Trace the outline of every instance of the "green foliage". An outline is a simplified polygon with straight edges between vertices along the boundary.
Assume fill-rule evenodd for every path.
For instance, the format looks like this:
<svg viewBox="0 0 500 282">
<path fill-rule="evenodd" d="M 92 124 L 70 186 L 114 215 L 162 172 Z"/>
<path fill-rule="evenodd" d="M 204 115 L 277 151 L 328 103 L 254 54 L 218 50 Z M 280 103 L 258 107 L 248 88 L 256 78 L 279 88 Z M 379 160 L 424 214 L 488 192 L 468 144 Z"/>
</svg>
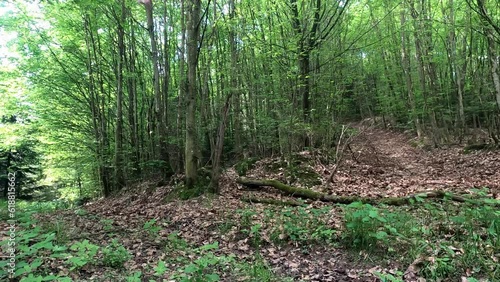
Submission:
<svg viewBox="0 0 500 282">
<path fill-rule="evenodd" d="M 113 226 L 112 226 L 114 221 L 111 219 L 101 219 L 100 221 L 103 225 L 103 229 L 108 232 L 112 231 L 113 230 Z"/>
<path fill-rule="evenodd" d="M 161 277 L 168 269 L 164 261 L 159 261 L 157 266 L 154 268 L 156 277 L 157 276 L 159 276 Z"/>
<path fill-rule="evenodd" d="M 52 281 L 70 282 L 72 281 L 70 278 L 66 277 L 61 277 L 53 275 L 43 276 L 44 275 L 39 275 L 29 274 L 28 276 L 21 279 L 20 281 L 23 282 L 33 282 Z"/>
<path fill-rule="evenodd" d="M 60 244 L 64 244 L 68 242 L 69 238 L 68 231 L 64 222 L 58 219 L 53 220 L 55 221 L 45 222 L 41 222 L 39 225 L 41 229 L 42 229 L 44 233 L 52 233 L 56 235 L 55 240 L 56 243 Z"/>
<path fill-rule="evenodd" d="M 236 224 L 234 221 L 230 219 L 226 219 L 217 225 L 218 230 L 221 234 L 225 234 L 231 230 Z"/>
<path fill-rule="evenodd" d="M 55 244 L 56 240 L 56 234 L 50 230 L 43 231 L 42 228 L 38 227 L 38 222 L 31 218 L 38 208 L 43 212 L 47 212 L 47 210 L 53 210 L 54 206 L 50 203 L 46 205 L 38 203 L 24 202 L 20 201 L 16 213 L 16 218 L 21 228 L 16 228 L 16 263 L 14 271 L 14 278 L 24 281 L 72 281 L 65 277 L 50 275 L 43 275 L 39 273 L 45 262 L 48 260 L 67 257 L 67 248 L 63 246 Z M 8 239 L 0 242 L 0 248 L 6 248 L 9 243 Z M 7 272 L 0 272 L 0 280 L 7 280 Z M 7 269 L 7 261 L 3 260 L 0 264 L 1 269 Z"/>
<path fill-rule="evenodd" d="M 245 281 L 254 282 L 260 282 L 283 281 L 289 281 L 285 279 L 279 279 L 265 260 L 258 254 L 253 261 L 238 263 L 235 264 L 234 272 L 240 274 L 245 277 Z"/>
<path fill-rule="evenodd" d="M 178 195 L 179 199 L 183 200 L 187 200 L 201 196 L 206 191 L 206 187 L 202 185 L 198 184 L 197 184 L 192 188 L 185 188 L 181 190 L 178 191 Z"/>
<path fill-rule="evenodd" d="M 7 191 L 8 187 L 8 173 L 15 173 L 15 190 L 17 197 L 24 196 L 33 196 L 34 191 L 40 190 L 44 188 L 43 186 L 37 186 L 36 183 L 42 178 L 42 173 L 40 157 L 40 153 L 36 151 L 37 142 L 34 140 L 27 139 L 25 140 L 17 140 L 16 143 L 8 147 L 0 146 L 0 191 Z M 2 127 L 1 122 L 0 127 Z"/>
<path fill-rule="evenodd" d="M 73 212 L 77 215 L 80 216 L 84 216 L 88 214 L 88 213 L 85 209 L 81 208 L 77 209 Z"/>
<path fill-rule="evenodd" d="M 69 257 L 67 261 L 70 266 L 71 271 L 82 267 L 86 265 L 95 261 L 95 258 L 100 247 L 91 243 L 87 240 L 82 240 L 84 241 L 77 242 L 70 246 L 70 250 L 74 252 L 73 256 Z"/>
<path fill-rule="evenodd" d="M 330 208 L 327 207 L 319 209 L 313 208 L 295 207 L 297 208 L 285 208 L 277 215 L 271 211 L 267 211 L 265 220 L 271 227 L 270 239 L 276 243 L 290 241 L 305 245 L 317 242 L 332 242 L 335 236 L 335 231 L 328 227 L 325 215 L 329 212 Z"/>
<path fill-rule="evenodd" d="M 356 203 L 346 206 L 344 210 L 345 228 L 342 235 L 343 241 L 346 246 L 369 251 L 373 254 L 383 256 L 380 260 L 386 259 L 390 255 L 392 260 L 397 253 L 401 255 L 400 259 L 409 265 L 416 260 L 421 261 L 418 275 L 433 281 L 443 279 L 457 280 L 464 274 L 462 270 L 467 269 L 476 277 L 483 277 L 496 282 L 500 277 L 495 256 L 500 249 L 500 245 L 498 237 L 499 231 L 500 213 L 496 207 L 498 200 L 490 200 L 491 203 L 480 206 L 463 203 L 458 204 L 446 200 L 441 203 L 430 203 L 416 202 L 412 208 L 399 207 L 395 208 L 384 207 L 380 208 L 365 204 Z M 394 275 L 382 273 L 377 275 L 382 281 L 401 281 L 402 275 Z M 483 190 L 476 190 L 476 197 L 484 197 L 487 193 Z M 485 197 L 484 201 L 489 202 Z"/>
<path fill-rule="evenodd" d="M 140 271 L 136 271 L 138 272 L 135 272 L 131 275 L 127 277 L 126 276 L 126 281 L 129 282 L 141 282 L 142 272 Z"/>
<path fill-rule="evenodd" d="M 175 197 L 175 196 L 182 200 L 187 200 L 198 197 L 210 191 L 208 188 L 210 187 L 210 176 L 211 178 L 210 171 L 204 169 L 200 169 L 198 177 L 196 181 L 193 186 L 194 187 L 189 188 L 184 185 L 178 185 L 174 190 L 171 196 L 166 197 L 168 198 Z M 167 201 L 170 199 L 166 199 Z"/>
<path fill-rule="evenodd" d="M 171 278 L 184 282 L 196 281 L 203 282 L 207 281 L 211 282 L 220 280 L 220 276 L 214 271 L 218 268 L 228 268 L 229 264 L 234 260 L 232 256 L 218 256 L 213 253 L 213 250 L 218 250 L 218 242 L 213 242 L 215 243 L 204 245 L 193 250 L 193 253 L 198 257 L 182 267 L 177 269 Z"/>
<path fill-rule="evenodd" d="M 240 220 L 239 221 L 241 228 L 246 229 L 250 228 L 252 224 L 253 220 L 253 218 L 256 214 L 256 212 L 252 210 L 248 209 L 244 209 L 240 210 L 237 210 L 237 212 L 240 216 Z"/>
<path fill-rule="evenodd" d="M 123 267 L 124 263 L 130 259 L 132 257 L 128 250 L 115 239 L 113 239 L 110 245 L 103 249 L 103 264 L 106 266 L 114 267 L 115 268 L 119 268 Z"/>
<path fill-rule="evenodd" d="M 156 219 L 152 219 L 144 223 L 143 228 L 150 236 L 157 236 L 159 231 L 161 230 L 161 227 L 157 225 L 157 221 Z"/>
<path fill-rule="evenodd" d="M 247 172 L 255 167 L 255 163 L 256 163 L 258 159 L 256 158 L 246 158 L 248 159 L 244 159 L 237 163 L 234 167 L 236 171 L 239 176 L 243 176 L 246 175 Z"/>
<path fill-rule="evenodd" d="M 345 226 L 346 230 L 343 235 L 344 239 L 347 244 L 356 248 L 368 249 L 380 246 L 378 243 L 382 243 L 385 245 L 390 245 L 391 240 L 395 237 L 401 236 L 398 230 L 395 226 L 405 222 L 407 218 L 388 212 L 381 212 L 381 210 L 368 204 L 363 204 L 359 202 L 356 202 L 349 205 L 345 208 Z"/>
<path fill-rule="evenodd" d="M 167 238 L 167 251 L 172 250 L 185 250 L 188 246 L 188 244 L 184 239 L 180 238 L 177 232 L 172 232 Z"/>
<path fill-rule="evenodd" d="M 261 238 L 261 231 L 262 225 L 260 224 L 254 224 L 248 229 L 242 229 L 241 232 L 250 239 L 250 245 L 256 248 L 260 247 L 261 243 L 262 243 Z"/>
<path fill-rule="evenodd" d="M 374 274 L 383 282 L 404 282 L 403 278 L 402 280 L 403 274 L 401 271 L 397 271 L 397 276 L 393 276 L 395 275 L 389 273 L 385 273 L 375 272 Z"/>
</svg>

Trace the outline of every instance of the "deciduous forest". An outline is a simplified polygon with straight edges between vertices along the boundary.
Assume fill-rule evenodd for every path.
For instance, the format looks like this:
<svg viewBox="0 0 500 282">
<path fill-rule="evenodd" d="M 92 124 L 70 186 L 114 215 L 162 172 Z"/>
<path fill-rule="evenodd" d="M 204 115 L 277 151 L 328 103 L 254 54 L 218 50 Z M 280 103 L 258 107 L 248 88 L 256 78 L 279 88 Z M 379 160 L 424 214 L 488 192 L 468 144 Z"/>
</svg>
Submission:
<svg viewBox="0 0 500 282">
<path fill-rule="evenodd" d="M 5 0 L 0 3 L 0 223 L 0 281 L 6 281 L 386 281 L 500 281 L 500 2 L 493 0 Z"/>
</svg>

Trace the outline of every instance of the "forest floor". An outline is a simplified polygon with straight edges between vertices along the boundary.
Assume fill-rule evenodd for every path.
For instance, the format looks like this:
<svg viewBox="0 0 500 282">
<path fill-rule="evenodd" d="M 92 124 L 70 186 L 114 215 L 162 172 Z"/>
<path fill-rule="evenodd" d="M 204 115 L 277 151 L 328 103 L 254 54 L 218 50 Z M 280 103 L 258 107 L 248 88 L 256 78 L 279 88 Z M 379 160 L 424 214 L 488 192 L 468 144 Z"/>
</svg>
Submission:
<svg viewBox="0 0 500 282">
<path fill-rule="evenodd" d="M 346 226 L 346 206 L 313 201 L 303 208 L 284 208 L 279 206 L 242 202 L 242 197 L 250 195 L 261 198 L 290 199 L 272 188 L 246 189 L 236 184 L 238 173 L 232 168 L 225 171 L 221 179 L 221 195 L 206 195 L 183 201 L 169 197 L 177 185 L 174 180 L 169 185 L 158 187 L 155 182 L 144 182 L 128 189 L 123 195 L 90 203 L 79 210 L 63 210 L 39 216 L 40 222 L 57 222 L 64 227 L 64 239 L 70 242 L 87 239 L 95 244 L 106 246 L 115 237 L 134 257 L 124 264 L 127 272 L 141 271 L 144 281 L 157 281 L 159 261 L 166 262 L 166 272 L 161 277 L 183 277 L 194 269 L 186 269 L 181 260 L 177 261 L 173 257 L 185 257 L 192 262 L 198 258 L 194 274 L 199 275 L 199 281 L 207 281 L 205 265 L 199 258 L 217 258 L 207 266 L 216 270 L 221 281 L 250 281 L 261 269 L 240 272 L 245 267 L 228 269 L 218 262 L 233 255 L 235 260 L 257 264 L 256 260 L 276 277 L 267 281 L 282 281 L 278 277 L 287 277 L 292 281 L 377 281 L 376 272 L 397 276 L 406 273 L 406 281 L 426 281 L 411 272 L 415 264 L 415 255 L 399 250 L 397 246 L 376 251 L 344 246 L 341 240 L 329 240 L 329 236 L 341 238 Z M 276 158 L 259 160 L 246 171 L 246 177 L 260 179 L 276 179 L 293 186 L 304 187 L 334 195 L 352 195 L 377 198 L 408 195 L 423 191 L 438 190 L 472 194 L 483 187 L 487 197 L 498 199 L 500 180 L 500 151 L 474 151 L 467 154 L 459 147 L 426 151 L 412 145 L 415 141 L 404 134 L 378 128 L 368 128 L 354 139 L 337 170 L 332 182 L 327 183 L 334 165 L 320 152 L 305 152 L 295 155 L 293 161 Z M 118 281 L 122 271 L 88 265 L 75 272 L 59 266 L 53 261 L 51 265 L 54 272 L 67 275 L 77 281 Z M 218 242 L 211 251 L 188 251 L 178 246 L 184 244 L 197 247 Z M 477 269 L 454 269 L 460 276 L 473 275 Z M 496 248 L 491 256 L 498 261 L 500 251 Z M 406 244 L 398 239 L 391 244 Z M 303 179 L 303 175 L 313 179 L 308 182 Z M 439 273 L 432 273 L 439 278 Z"/>
</svg>

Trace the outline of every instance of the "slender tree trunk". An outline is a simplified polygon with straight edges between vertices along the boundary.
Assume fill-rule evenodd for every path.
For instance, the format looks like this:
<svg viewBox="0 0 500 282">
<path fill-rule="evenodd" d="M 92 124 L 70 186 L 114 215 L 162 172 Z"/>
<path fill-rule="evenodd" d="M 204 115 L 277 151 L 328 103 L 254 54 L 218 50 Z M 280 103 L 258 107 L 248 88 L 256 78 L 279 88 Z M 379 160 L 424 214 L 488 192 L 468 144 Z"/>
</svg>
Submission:
<svg viewBox="0 0 500 282">
<path fill-rule="evenodd" d="M 187 42 L 187 55 L 188 77 L 188 88 L 186 100 L 186 127 L 185 150 L 185 166 L 186 188 L 193 188 L 197 179 L 198 158 L 196 153 L 197 147 L 196 120 L 197 77 L 198 53 L 198 48 L 200 33 L 200 20 L 201 0 L 188 0 Z"/>
<path fill-rule="evenodd" d="M 127 76 L 128 102 L 128 117 L 131 151 L 131 159 L 133 171 L 133 176 L 139 176 L 141 173 L 141 169 L 139 164 L 140 158 L 140 149 L 138 132 L 139 130 L 138 126 L 137 111 L 137 78 L 135 65 L 136 65 L 136 55 L 135 35 L 133 27 L 131 31 L 130 48 L 128 54 L 128 60 L 126 63 L 128 67 L 128 72 L 133 75 Z"/>
<path fill-rule="evenodd" d="M 413 89 L 413 85 L 411 71 L 411 66 L 408 47 L 407 45 L 408 37 L 404 28 L 406 24 L 406 15 L 403 7 L 401 14 L 401 24 L 402 28 L 401 33 L 401 58 L 405 79 L 407 94 L 411 112 L 410 112 L 418 137 L 420 138 L 422 134 L 422 130 L 421 128 L 420 121 L 416 112 L 416 106 L 414 94 Z"/>
<path fill-rule="evenodd" d="M 124 83 L 123 74 L 123 69 L 125 52 L 124 35 L 124 25 L 126 21 L 126 10 L 124 0 L 121 0 L 121 17 L 117 19 L 118 25 L 118 49 L 117 72 L 117 96 L 116 100 L 117 106 L 117 115 L 115 135 L 115 152 L 114 169 L 115 167 L 114 181 L 115 189 L 119 190 L 125 186 L 124 166 L 123 147 L 123 81 Z"/>
<path fill-rule="evenodd" d="M 229 40 L 231 56 L 231 91 L 233 91 L 233 122 L 234 126 L 233 130 L 234 142 L 234 152 L 237 157 L 241 157 L 242 151 L 242 129 L 240 97 L 238 80 L 239 74 L 237 63 L 237 51 L 236 34 L 234 26 L 229 32 Z M 234 20 L 235 16 L 235 0 L 229 0 L 229 14 L 230 20 Z"/>
<path fill-rule="evenodd" d="M 491 75 L 493 82 L 495 92 L 495 96 L 498 109 L 500 110 L 500 82 L 499 71 L 498 58 L 498 54 L 496 50 L 496 46 L 492 31 L 490 27 L 486 27 L 485 30 L 487 38 L 488 48 L 488 56 L 490 61 L 491 69 Z"/>
<path fill-rule="evenodd" d="M 160 85 L 160 70 L 159 51 L 157 46 L 153 16 L 153 4 L 152 0 L 139 0 L 140 3 L 144 4 L 147 18 L 147 27 L 149 34 L 152 54 L 151 58 L 152 60 L 154 79 L 153 77 L 154 101 L 154 109 L 156 126 L 155 135 L 157 142 L 158 150 L 154 150 L 159 153 L 159 158 L 162 162 L 162 177 L 166 176 L 168 161 L 168 156 L 166 142 L 167 128 L 165 122 L 166 109 L 164 100 L 166 93 L 162 93 Z M 167 79 L 164 83 L 168 83 L 168 77 Z"/>
</svg>

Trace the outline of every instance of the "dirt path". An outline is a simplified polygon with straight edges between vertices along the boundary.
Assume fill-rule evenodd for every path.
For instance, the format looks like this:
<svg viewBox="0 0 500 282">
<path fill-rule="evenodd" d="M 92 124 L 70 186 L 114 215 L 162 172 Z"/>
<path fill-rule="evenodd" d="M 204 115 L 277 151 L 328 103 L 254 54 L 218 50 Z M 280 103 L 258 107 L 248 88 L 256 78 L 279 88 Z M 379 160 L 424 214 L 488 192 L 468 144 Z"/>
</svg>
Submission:
<svg viewBox="0 0 500 282">
<path fill-rule="evenodd" d="M 439 189 L 460 192 L 466 192 L 473 188 L 489 187 L 492 194 L 497 194 L 499 190 L 500 176 L 500 152 L 496 151 L 488 152 L 475 152 L 464 154 L 462 148 L 438 149 L 427 151 L 412 146 L 410 138 L 403 134 L 376 128 L 370 128 L 359 135 L 353 142 L 353 154 L 348 154 L 345 162 L 336 179 L 334 192 L 338 194 L 352 194 L 370 196 L 400 196 L 422 191 L 435 190 Z"/>
</svg>

